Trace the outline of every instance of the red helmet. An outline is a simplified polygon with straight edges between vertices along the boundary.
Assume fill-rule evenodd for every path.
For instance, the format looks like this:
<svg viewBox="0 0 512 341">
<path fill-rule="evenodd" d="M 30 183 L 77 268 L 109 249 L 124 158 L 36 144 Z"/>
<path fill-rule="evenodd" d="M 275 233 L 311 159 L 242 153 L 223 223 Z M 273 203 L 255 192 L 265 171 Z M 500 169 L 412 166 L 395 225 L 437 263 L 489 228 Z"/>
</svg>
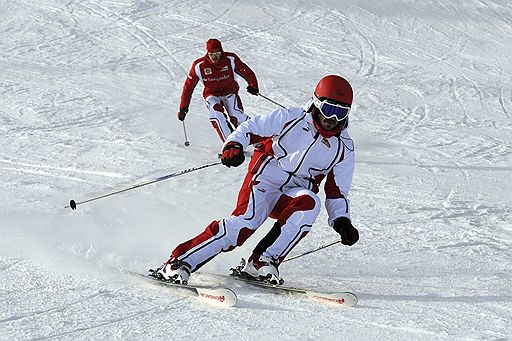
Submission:
<svg viewBox="0 0 512 341">
<path fill-rule="evenodd" d="M 209 39 L 206 43 L 206 48 L 207 52 L 216 51 L 222 51 L 222 45 L 220 41 L 218 39 L 212 38 L 213 39 Z"/>
<path fill-rule="evenodd" d="M 313 97 L 306 106 L 305 110 L 313 115 L 313 121 L 317 129 L 323 137 L 331 137 L 339 133 L 348 127 L 350 109 L 353 99 L 353 93 L 352 88 L 349 82 L 340 76 L 334 75 L 329 75 L 322 78 L 318 83 L 314 91 Z M 319 121 L 319 114 L 327 118 L 335 118 L 338 122 L 336 128 L 328 131 L 324 129 Z"/>
<path fill-rule="evenodd" d="M 344 104 L 351 105 L 353 100 L 353 91 L 351 86 L 349 82 L 340 76 L 334 75 L 329 75 L 322 78 L 318 83 L 315 89 L 314 94 L 318 99 L 334 101 L 334 102 Z"/>
</svg>

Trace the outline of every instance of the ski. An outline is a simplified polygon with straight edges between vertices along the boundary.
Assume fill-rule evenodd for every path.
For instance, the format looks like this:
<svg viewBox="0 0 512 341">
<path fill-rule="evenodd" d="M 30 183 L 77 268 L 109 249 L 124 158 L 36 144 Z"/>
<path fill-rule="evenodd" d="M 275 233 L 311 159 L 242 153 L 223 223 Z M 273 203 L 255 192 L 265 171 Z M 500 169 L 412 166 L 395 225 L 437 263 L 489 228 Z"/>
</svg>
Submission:
<svg viewBox="0 0 512 341">
<path fill-rule="evenodd" d="M 186 292 L 204 301 L 215 305 L 229 307 L 235 306 L 237 302 L 237 294 L 232 290 L 225 287 L 214 287 L 186 284 L 179 284 L 159 279 L 146 275 L 134 272 L 131 272 L 131 274 L 150 280 L 151 282 L 175 291 Z"/>
<path fill-rule="evenodd" d="M 273 283 L 263 280 L 257 280 L 244 274 L 241 270 L 244 266 L 238 266 L 231 269 L 230 277 L 248 284 L 254 286 L 280 294 L 289 294 L 296 295 L 327 304 L 345 307 L 353 307 L 357 304 L 358 300 L 357 296 L 351 292 L 334 292 L 336 293 L 325 292 L 295 287 L 285 286 L 281 284 Z"/>
</svg>

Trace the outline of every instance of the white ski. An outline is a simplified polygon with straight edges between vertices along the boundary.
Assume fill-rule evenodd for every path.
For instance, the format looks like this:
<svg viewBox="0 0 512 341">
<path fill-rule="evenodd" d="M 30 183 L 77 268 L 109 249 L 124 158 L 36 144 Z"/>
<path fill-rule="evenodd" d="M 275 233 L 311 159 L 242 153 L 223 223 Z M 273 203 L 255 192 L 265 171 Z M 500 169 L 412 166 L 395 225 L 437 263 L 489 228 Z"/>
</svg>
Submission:
<svg viewBox="0 0 512 341">
<path fill-rule="evenodd" d="M 331 293 L 312 290 L 301 288 L 285 286 L 277 284 L 272 284 L 244 278 L 236 275 L 230 275 L 231 278 L 242 281 L 245 283 L 262 288 L 271 290 L 277 293 L 284 294 L 297 294 L 303 297 L 305 296 L 309 299 L 318 301 L 322 303 L 343 307 L 353 307 L 357 304 L 358 300 L 357 296 L 351 292 L 339 292 Z"/>
<path fill-rule="evenodd" d="M 225 287 L 212 287 L 187 284 L 176 284 L 138 273 L 132 272 L 133 274 L 151 281 L 151 282 L 176 291 L 187 292 L 198 297 L 199 298 L 204 301 L 215 305 L 228 307 L 235 306 L 237 302 L 237 294 L 232 290 Z"/>
</svg>

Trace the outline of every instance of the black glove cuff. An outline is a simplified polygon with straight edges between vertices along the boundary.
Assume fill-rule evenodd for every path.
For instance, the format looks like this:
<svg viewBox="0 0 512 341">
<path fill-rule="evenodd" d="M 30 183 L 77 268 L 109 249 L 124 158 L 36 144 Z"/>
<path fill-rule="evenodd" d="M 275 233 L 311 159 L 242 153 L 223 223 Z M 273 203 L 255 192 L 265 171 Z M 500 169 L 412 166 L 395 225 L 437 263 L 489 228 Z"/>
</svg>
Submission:
<svg viewBox="0 0 512 341">
<path fill-rule="evenodd" d="M 350 219 L 346 217 L 338 217 L 340 218 L 336 218 L 333 225 L 333 228 L 337 233 L 342 234 L 344 230 L 348 227 L 352 227 L 352 224 Z"/>
</svg>

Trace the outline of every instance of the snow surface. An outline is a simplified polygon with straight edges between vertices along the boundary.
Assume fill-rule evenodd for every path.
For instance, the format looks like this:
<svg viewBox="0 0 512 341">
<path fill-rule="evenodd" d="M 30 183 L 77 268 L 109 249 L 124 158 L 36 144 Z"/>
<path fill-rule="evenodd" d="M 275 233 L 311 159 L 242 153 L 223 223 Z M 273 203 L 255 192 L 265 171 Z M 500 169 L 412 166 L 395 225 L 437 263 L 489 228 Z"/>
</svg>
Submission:
<svg viewBox="0 0 512 341">
<path fill-rule="evenodd" d="M 0 340 L 168 340 L 308 340 L 511 340 L 512 331 L 512 123 L 512 3 L 506 0 L 391 0 L 371 1 L 287 0 L 272 2 L 254 0 L 214 1 L 88 0 L 78 1 L 0 1 L 0 189 Z M 307 101 L 318 79 L 334 72 L 350 79 L 356 94 L 350 129 L 357 147 L 357 165 L 351 194 L 353 220 L 362 237 L 354 247 L 334 246 L 282 265 L 281 272 L 289 284 L 327 290 L 353 290 L 361 300 L 355 309 L 341 309 L 229 284 L 239 294 L 239 306 L 223 310 L 143 281 L 126 271 L 143 272 L 165 261 L 174 245 L 197 234 L 212 220 L 224 217 L 232 211 L 246 167 L 228 169 L 217 166 L 86 204 L 73 211 L 64 208 L 71 198 L 79 201 L 194 166 L 214 162 L 221 143 L 209 123 L 198 87 L 185 124 L 191 145 L 185 148 L 183 127 L 176 117 L 182 84 L 193 60 L 203 54 L 206 39 L 218 36 L 226 50 L 238 53 L 256 72 L 261 85 L 261 93 L 287 106 L 301 106 Z M 269 221 L 243 247 L 216 258 L 202 270 L 223 274 L 249 252 L 271 225 Z M 293 251 L 296 255 L 337 239 L 322 213 L 309 236 Z M 243 79 L 241 95 L 248 115 L 265 114 L 277 107 L 263 98 L 247 95 Z M 216 284 L 213 277 L 198 275 L 190 281 Z"/>
</svg>

